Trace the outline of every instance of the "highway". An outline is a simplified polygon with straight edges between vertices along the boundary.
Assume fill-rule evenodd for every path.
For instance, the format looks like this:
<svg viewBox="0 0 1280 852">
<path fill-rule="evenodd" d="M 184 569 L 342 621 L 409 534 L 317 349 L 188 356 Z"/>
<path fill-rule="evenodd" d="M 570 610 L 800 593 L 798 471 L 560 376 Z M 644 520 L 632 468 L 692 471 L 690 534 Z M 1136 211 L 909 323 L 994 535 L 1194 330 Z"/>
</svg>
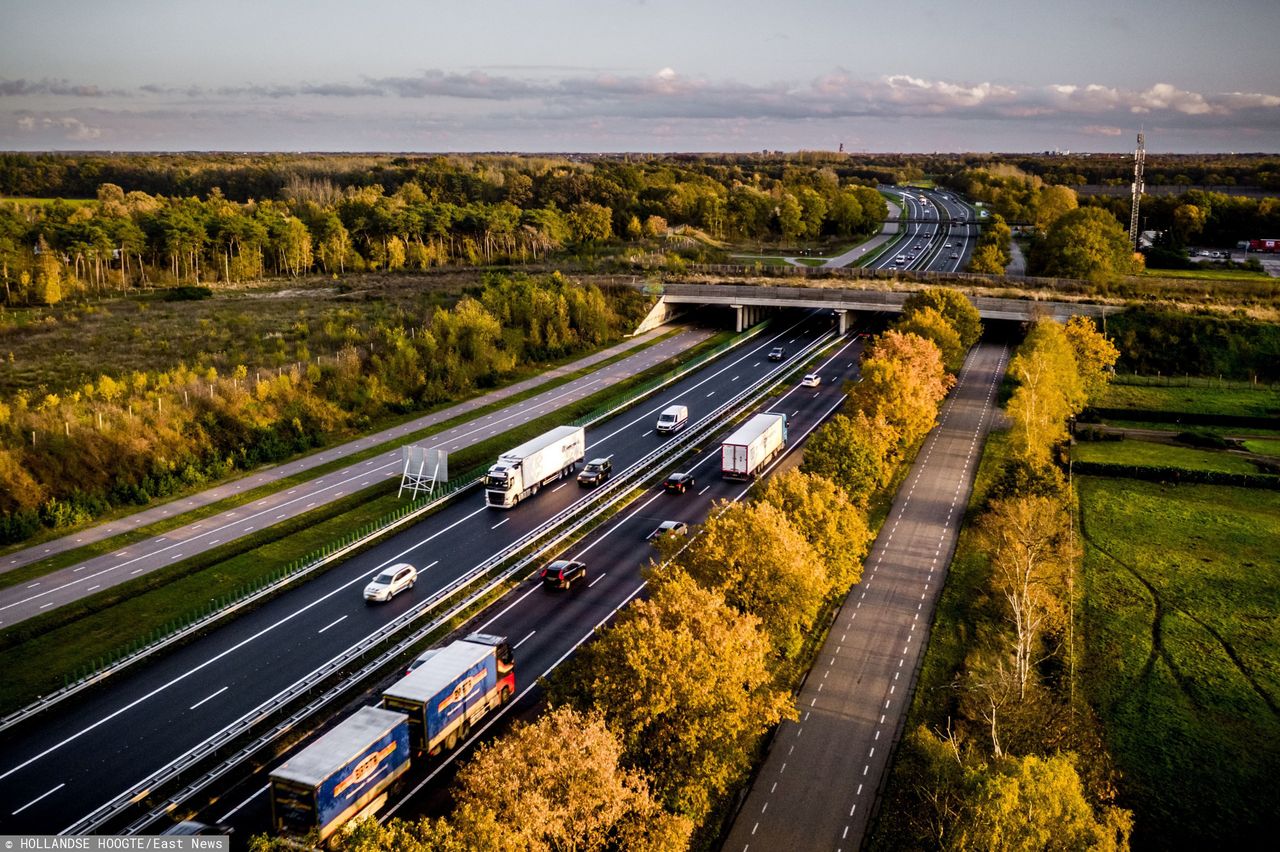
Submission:
<svg viewBox="0 0 1280 852">
<path fill-rule="evenodd" d="M 402 462 L 399 447 L 220 513 L 49 574 L 34 581 L 0 589 L 0 626 L 13 624 L 164 567 L 301 514 L 375 484 L 401 476 Z M 619 380 L 654 366 L 705 339 L 711 332 L 691 329 L 596 371 L 425 439 L 422 443 L 455 452 L 598 391 Z M 548 380 L 528 380 L 378 433 L 225 484 L 177 502 L 158 506 L 103 527 L 104 531 L 136 527 L 247 491 L 426 428 Z M 44 558 L 57 544 L 51 542 L 4 558 L 7 568 Z M 572 371 L 601 359 L 599 354 L 559 369 Z M 97 528 L 77 535 L 91 541 Z M 605 352 L 619 352 L 631 347 L 620 345 Z"/>
<path fill-rule="evenodd" d="M 887 190 L 900 196 L 904 211 L 896 238 L 867 267 L 873 269 L 886 270 L 893 269 L 944 272 L 952 272 L 962 270 L 973 250 L 977 232 L 972 209 L 949 193 L 911 188 L 891 187 Z"/>
<path fill-rule="evenodd" d="M 798 720 L 781 724 L 723 847 L 726 852 L 791 849 L 818 850 L 857 850 L 861 845 L 893 748 L 901 734 L 924 648 L 993 413 L 993 406 L 1008 354 L 1005 346 L 983 343 L 971 351 L 957 387 L 943 408 L 941 421 L 925 441 L 866 560 L 864 578 L 848 595 L 797 698 Z"/>
<path fill-rule="evenodd" d="M 566 592 L 544 590 L 535 580 L 528 580 L 458 631 L 458 635 L 479 631 L 507 636 L 514 646 L 517 663 L 517 697 L 501 716 L 490 717 L 454 755 L 432 759 L 414 767 L 403 794 L 384 815 L 408 817 L 448 810 L 447 788 L 459 758 L 464 758 L 471 747 L 506 729 L 512 717 L 529 719 L 540 709 L 541 693 L 536 680 L 546 676 L 592 636 L 595 628 L 611 619 L 618 610 L 642 592 L 644 582 L 639 573 L 654 553 L 644 538 L 663 520 L 678 520 L 693 524 L 704 521 L 714 500 L 739 500 L 751 489 L 747 483 L 726 481 L 719 476 L 719 444 L 713 440 L 679 469 L 693 471 L 698 479 L 695 488 L 683 495 L 666 494 L 659 488 L 650 488 L 617 517 L 567 551 L 567 557 L 587 563 L 587 583 Z M 772 464 L 784 464 L 798 450 L 804 437 L 844 401 L 842 382 L 856 376 L 862 341 L 846 340 L 819 364 L 822 383 L 818 388 L 800 387 L 797 379 L 780 397 L 767 401 L 760 409 L 788 413 L 791 443 L 787 454 Z M 282 756 L 260 773 L 242 782 L 196 818 L 232 825 L 240 837 L 267 831 L 270 817 L 265 785 L 265 772 L 286 758 Z M 365 699 L 373 704 L 377 695 Z"/>
<path fill-rule="evenodd" d="M 101 687 L 6 732 L 0 750 L 0 833 L 59 831 L 184 754 L 396 616 L 582 497 L 579 487 L 569 480 L 506 512 L 485 508 L 480 490 L 465 495 L 435 515 L 395 535 L 319 577 L 133 673 L 123 674 Z M 764 357 L 768 348 L 781 344 L 792 354 L 830 329 L 831 316 L 800 314 L 781 317 L 767 334 L 686 377 L 641 405 L 587 431 L 588 457 L 611 454 L 618 470 L 660 445 L 652 426 L 658 410 L 677 400 L 689 406 L 692 419 L 764 373 L 779 368 Z M 384 605 L 366 607 L 359 593 L 364 583 L 384 565 L 409 560 L 422 570 L 416 589 Z M 833 392 L 834 381 L 819 392 Z"/>
</svg>

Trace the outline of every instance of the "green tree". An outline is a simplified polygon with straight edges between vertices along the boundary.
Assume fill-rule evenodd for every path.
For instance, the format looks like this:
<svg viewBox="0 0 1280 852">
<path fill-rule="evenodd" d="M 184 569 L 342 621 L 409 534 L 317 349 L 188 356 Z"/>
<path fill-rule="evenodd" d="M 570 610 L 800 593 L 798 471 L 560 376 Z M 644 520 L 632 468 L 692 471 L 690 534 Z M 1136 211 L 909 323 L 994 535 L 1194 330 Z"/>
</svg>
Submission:
<svg viewBox="0 0 1280 852">
<path fill-rule="evenodd" d="M 966 270 L 973 273 L 998 275 L 1004 274 L 1008 260 L 1001 252 L 998 246 L 990 243 L 978 245 L 971 255 Z"/>
<path fill-rule="evenodd" d="M 650 598 L 637 600 L 621 613 L 616 622 L 585 647 L 564 679 L 553 684 L 553 693 L 585 709 L 599 709 L 622 741 L 628 763 L 649 773 L 654 790 L 669 809 L 697 823 L 707 816 L 715 798 L 745 778 L 760 735 L 784 718 L 795 718 L 789 693 L 775 687 L 769 661 L 773 652 L 755 617 L 738 612 L 716 591 L 701 586 L 682 569 L 671 564 L 650 576 Z"/>
<path fill-rule="evenodd" d="M 1035 226 L 1040 232 L 1044 232 L 1065 213 L 1078 208 L 1078 200 L 1076 192 L 1069 187 L 1058 185 L 1044 186 L 1040 191 L 1036 205 Z"/>
<path fill-rule="evenodd" d="M 777 507 L 824 561 L 829 586 L 828 593 L 842 594 L 861 579 L 864 559 L 873 538 L 864 511 L 828 478 L 792 470 L 768 477 L 758 499 Z"/>
<path fill-rule="evenodd" d="M 1097 282 L 1104 282 L 1134 271 L 1136 267 L 1128 236 L 1115 217 L 1106 211 L 1095 207 L 1085 207 L 1068 212 L 1056 220 L 1033 252 L 1034 266 L 1039 273 L 1055 277 L 1076 278 Z"/>
<path fill-rule="evenodd" d="M 933 287 L 911 294 L 904 302 L 902 312 L 903 318 L 908 318 L 918 311 L 928 308 L 932 308 L 942 315 L 956 330 L 962 347 L 967 351 L 981 338 L 982 328 L 980 313 L 967 296 L 955 289 L 944 287 Z"/>
<path fill-rule="evenodd" d="M 840 487 L 854 504 L 865 508 L 873 494 L 887 484 L 900 457 L 900 435 L 882 416 L 873 418 L 860 411 L 851 416 L 837 414 L 813 432 L 804 447 L 802 470 L 828 479 Z"/>
<path fill-rule="evenodd" d="M 566 219 L 571 237 L 577 243 L 592 243 L 606 241 L 612 237 L 612 214 L 609 208 L 592 202 L 584 202 L 573 206 Z"/>
</svg>

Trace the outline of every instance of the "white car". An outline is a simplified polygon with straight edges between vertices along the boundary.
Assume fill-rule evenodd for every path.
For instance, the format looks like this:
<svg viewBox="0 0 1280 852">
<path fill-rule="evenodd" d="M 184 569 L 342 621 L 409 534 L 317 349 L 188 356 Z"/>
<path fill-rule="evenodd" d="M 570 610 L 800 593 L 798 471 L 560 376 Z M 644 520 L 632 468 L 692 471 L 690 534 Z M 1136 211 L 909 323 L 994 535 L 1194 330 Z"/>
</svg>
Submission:
<svg viewBox="0 0 1280 852">
<path fill-rule="evenodd" d="M 384 569 L 364 588 L 363 595 L 365 600 L 369 602 L 384 602 L 389 601 L 400 592 L 408 590 L 414 586 L 417 576 L 417 570 L 413 565 L 406 563 L 398 563 Z"/>
<path fill-rule="evenodd" d="M 820 384 L 820 376 L 817 374 L 808 374 L 803 377 L 801 384 L 806 387 L 818 387 Z"/>
</svg>

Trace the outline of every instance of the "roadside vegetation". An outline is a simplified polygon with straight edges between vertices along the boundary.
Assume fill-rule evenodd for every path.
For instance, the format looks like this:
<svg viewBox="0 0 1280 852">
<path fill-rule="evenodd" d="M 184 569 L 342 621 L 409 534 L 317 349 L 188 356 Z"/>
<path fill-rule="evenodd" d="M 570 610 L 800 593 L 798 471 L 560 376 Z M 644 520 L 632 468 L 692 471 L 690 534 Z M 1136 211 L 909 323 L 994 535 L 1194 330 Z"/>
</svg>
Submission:
<svg viewBox="0 0 1280 852">
<path fill-rule="evenodd" d="M 863 475 L 837 464 L 852 448 L 847 431 L 823 426 L 823 443 L 806 445 L 803 468 L 769 477 L 749 502 L 715 504 L 707 521 L 687 539 L 662 540 L 659 559 L 646 570 L 647 594 L 630 605 L 555 675 L 549 686 L 549 709 L 532 726 L 522 726 L 481 749 L 460 772 L 452 815 L 434 820 L 361 824 L 340 843 L 345 850 L 395 847 L 402 850 L 614 848 L 713 849 L 732 814 L 732 803 L 761 755 L 765 736 L 781 720 L 795 716 L 792 696 L 820 643 L 830 615 L 862 576 L 862 561 L 873 540 L 868 507 L 891 496 L 880 488 L 932 427 L 952 379 L 937 345 L 913 333 L 890 329 L 864 351 L 861 382 L 850 386 L 849 405 L 878 432 L 877 445 L 892 448 L 888 465 L 877 457 L 875 473 Z M 976 311 L 960 295 L 932 292 L 919 298 L 914 318 L 948 315 L 945 338 L 974 340 L 980 332 Z M 569 722 L 585 724 L 606 757 L 589 767 L 554 759 L 566 745 L 540 745 L 546 731 Z M 625 815 L 637 808 L 648 814 L 654 829 L 633 847 L 622 841 L 632 824 Z M 518 842 L 489 830 L 498 814 L 521 814 Z M 572 815 L 583 812 L 617 816 L 607 831 L 597 834 L 595 818 L 575 828 Z M 284 848 L 281 841 L 257 837 L 254 849 Z M 602 782 L 582 787 L 583 772 L 604 773 Z M 814 471 L 840 469 L 838 481 Z M 546 790 L 579 792 L 547 797 Z M 536 784 L 510 781 L 536 776 Z"/>
</svg>

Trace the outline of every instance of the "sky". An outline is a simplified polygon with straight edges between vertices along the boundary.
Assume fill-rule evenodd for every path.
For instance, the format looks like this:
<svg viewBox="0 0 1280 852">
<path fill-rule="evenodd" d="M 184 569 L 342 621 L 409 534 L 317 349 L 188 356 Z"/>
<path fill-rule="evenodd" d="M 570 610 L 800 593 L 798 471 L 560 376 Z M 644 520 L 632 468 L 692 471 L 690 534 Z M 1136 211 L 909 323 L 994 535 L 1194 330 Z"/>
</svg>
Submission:
<svg viewBox="0 0 1280 852">
<path fill-rule="evenodd" d="M 706 0 L 346 0 L 0 0 L 0 150 L 447 151 L 616 152 L 847 150 L 852 152 L 1127 151 L 1142 128 L 1152 152 L 1280 152 L 1280 0 L 976 0 L 972 2 L 816 0 L 710 2 Z"/>
</svg>

